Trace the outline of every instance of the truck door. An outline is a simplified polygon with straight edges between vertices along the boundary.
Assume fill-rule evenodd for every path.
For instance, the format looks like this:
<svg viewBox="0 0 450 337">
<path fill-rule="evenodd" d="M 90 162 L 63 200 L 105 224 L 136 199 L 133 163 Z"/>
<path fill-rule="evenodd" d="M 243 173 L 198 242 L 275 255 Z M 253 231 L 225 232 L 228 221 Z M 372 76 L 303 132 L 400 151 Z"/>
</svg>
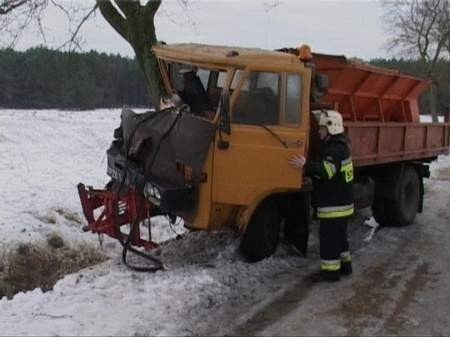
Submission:
<svg viewBox="0 0 450 337">
<path fill-rule="evenodd" d="M 231 135 L 222 135 L 222 140 L 229 143 L 228 149 L 219 148 L 219 142 L 217 138 L 214 151 L 212 199 L 215 203 L 239 205 L 249 205 L 272 193 L 298 189 L 302 184 L 302 174 L 288 165 L 288 158 L 291 154 L 298 153 L 304 154 L 307 146 L 309 123 L 309 89 L 310 73 L 300 68 L 298 72 L 276 71 L 271 65 L 270 70 L 262 68 L 249 68 L 237 71 L 232 82 L 230 89 Z"/>
</svg>

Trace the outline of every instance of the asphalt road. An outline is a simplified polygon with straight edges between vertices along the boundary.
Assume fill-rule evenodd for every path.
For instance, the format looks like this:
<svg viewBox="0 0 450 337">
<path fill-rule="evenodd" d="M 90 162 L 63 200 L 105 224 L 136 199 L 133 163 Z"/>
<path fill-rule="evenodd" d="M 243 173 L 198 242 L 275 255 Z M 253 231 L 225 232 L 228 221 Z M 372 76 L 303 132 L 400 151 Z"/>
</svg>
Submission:
<svg viewBox="0 0 450 337">
<path fill-rule="evenodd" d="M 450 239 L 450 183 L 445 181 L 434 181 L 426 186 L 428 191 L 425 203 L 424 213 L 417 216 L 415 223 L 405 228 L 381 228 L 368 243 L 363 238 L 367 233 L 367 226 L 363 226 L 364 216 L 370 216 L 370 211 L 364 211 L 352 221 L 349 227 L 349 236 L 353 252 L 354 274 L 336 283 L 320 283 L 312 284 L 306 280 L 307 274 L 317 270 L 318 256 L 317 244 L 311 248 L 311 262 L 306 270 L 299 271 L 295 282 L 286 283 L 285 287 L 248 320 L 233 330 L 232 335 L 296 336 L 301 335 L 313 336 L 346 335 L 400 335 L 405 336 L 450 335 L 450 251 L 449 247 Z"/>
</svg>

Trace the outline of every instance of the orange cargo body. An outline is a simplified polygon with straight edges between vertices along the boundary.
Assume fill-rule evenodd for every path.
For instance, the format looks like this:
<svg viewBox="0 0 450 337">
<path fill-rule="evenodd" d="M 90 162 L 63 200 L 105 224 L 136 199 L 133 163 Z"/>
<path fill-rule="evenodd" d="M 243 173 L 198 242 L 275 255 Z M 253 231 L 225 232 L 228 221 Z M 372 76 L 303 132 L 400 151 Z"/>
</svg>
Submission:
<svg viewBox="0 0 450 337">
<path fill-rule="evenodd" d="M 329 86 L 328 91 L 323 100 L 327 105 L 340 112 L 344 119 L 347 134 L 352 142 L 352 150 L 355 166 L 363 166 L 408 160 L 432 158 L 440 154 L 447 154 L 449 143 L 449 125 L 442 123 L 420 123 L 420 115 L 418 99 L 429 86 L 429 80 L 416 77 L 401 73 L 397 71 L 373 66 L 355 61 L 349 61 L 345 57 L 319 54 L 314 54 L 313 60 L 316 72 L 329 76 Z"/>
</svg>

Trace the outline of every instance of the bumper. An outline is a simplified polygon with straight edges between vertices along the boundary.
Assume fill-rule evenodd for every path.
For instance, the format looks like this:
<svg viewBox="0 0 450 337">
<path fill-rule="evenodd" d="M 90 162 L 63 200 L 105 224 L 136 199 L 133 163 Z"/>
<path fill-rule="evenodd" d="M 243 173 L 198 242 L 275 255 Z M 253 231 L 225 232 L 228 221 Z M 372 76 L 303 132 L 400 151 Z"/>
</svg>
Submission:
<svg viewBox="0 0 450 337">
<path fill-rule="evenodd" d="M 194 209 L 195 201 L 195 195 L 193 186 L 184 184 L 179 184 L 170 182 L 157 178 L 145 179 L 144 172 L 142 168 L 136 165 L 131 161 L 126 162 L 122 155 L 118 151 L 108 150 L 108 163 L 107 174 L 116 181 L 120 187 L 120 184 L 129 188 L 134 188 L 145 196 L 145 198 L 159 208 L 160 212 L 165 213 L 171 213 L 191 211 Z"/>
</svg>

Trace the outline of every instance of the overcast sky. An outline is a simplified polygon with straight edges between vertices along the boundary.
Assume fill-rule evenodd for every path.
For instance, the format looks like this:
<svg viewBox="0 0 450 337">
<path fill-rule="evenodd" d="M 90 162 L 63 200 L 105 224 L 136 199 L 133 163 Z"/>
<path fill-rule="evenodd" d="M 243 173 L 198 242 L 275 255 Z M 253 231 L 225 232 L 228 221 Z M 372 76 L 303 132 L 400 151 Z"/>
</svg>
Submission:
<svg viewBox="0 0 450 337">
<path fill-rule="evenodd" d="M 295 47 L 307 42 L 317 52 L 358 57 L 365 59 L 389 56 L 384 48 L 387 37 L 381 19 L 383 12 L 379 2 L 359 0 L 348 1 L 286 0 L 190 0 L 191 5 L 186 10 L 182 8 L 177 0 L 164 0 L 156 17 L 157 37 L 167 43 L 186 42 L 258 47 L 269 49 L 284 47 Z M 95 19 L 88 22 L 81 31 L 85 40 L 84 49 L 133 56 L 132 49 L 106 22 L 98 12 Z M 48 46 L 53 47 L 61 43 L 65 23 L 62 16 L 52 9 L 43 23 L 50 32 Z M 23 49 L 39 44 L 41 42 L 31 30 L 24 37 L 17 47 Z M 92 0 L 78 0 L 86 5 L 95 2 Z M 273 3 L 280 3 L 276 7 L 269 9 Z"/>
</svg>

